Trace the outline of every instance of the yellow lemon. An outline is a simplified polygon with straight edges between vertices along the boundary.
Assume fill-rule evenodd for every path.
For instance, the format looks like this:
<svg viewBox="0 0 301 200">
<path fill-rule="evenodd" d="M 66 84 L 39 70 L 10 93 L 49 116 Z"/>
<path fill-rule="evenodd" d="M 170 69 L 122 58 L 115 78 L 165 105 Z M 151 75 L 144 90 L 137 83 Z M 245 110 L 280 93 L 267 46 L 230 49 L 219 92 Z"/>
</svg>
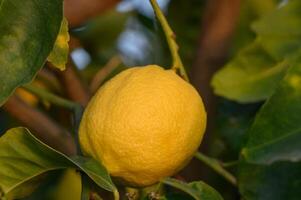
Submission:
<svg viewBox="0 0 301 200">
<path fill-rule="evenodd" d="M 103 165 L 107 168 L 111 175 L 126 184 L 132 186 L 146 186 L 151 185 L 163 178 L 174 174 L 184 167 L 193 156 L 201 142 L 206 126 L 206 114 L 202 100 L 196 90 L 188 83 L 182 79 L 173 70 L 167 70 L 155 65 L 150 65 L 143 67 L 134 67 L 124 71 L 116 76 L 99 89 L 88 105 L 85 111 L 80 125 L 79 134 L 79 139 L 83 152 L 102 162 Z"/>
</svg>

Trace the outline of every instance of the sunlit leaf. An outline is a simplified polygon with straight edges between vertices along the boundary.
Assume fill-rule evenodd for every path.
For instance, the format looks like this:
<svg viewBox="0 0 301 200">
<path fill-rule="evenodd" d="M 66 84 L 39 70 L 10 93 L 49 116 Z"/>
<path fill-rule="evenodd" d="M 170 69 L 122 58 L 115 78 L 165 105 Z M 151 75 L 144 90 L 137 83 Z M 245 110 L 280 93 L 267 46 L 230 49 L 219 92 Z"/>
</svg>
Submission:
<svg viewBox="0 0 301 200">
<path fill-rule="evenodd" d="M 301 12 L 298 11 L 301 9 L 301 2 L 297 0 L 293 0 L 288 2 L 285 6 L 275 10 L 253 24 L 252 27 L 257 35 L 256 39 L 244 49 L 239 52 L 227 65 L 215 74 L 212 81 L 212 85 L 216 94 L 235 101 L 246 103 L 264 100 L 271 96 L 275 90 L 275 88 L 286 72 L 286 70 L 293 62 L 294 58 L 300 49 L 301 45 L 301 32 L 298 27 L 301 25 Z"/>
<path fill-rule="evenodd" d="M 68 22 L 66 18 L 63 18 L 61 25 L 60 31 L 58 35 L 53 49 L 50 54 L 48 58 L 48 61 L 52 63 L 54 67 L 56 67 L 61 70 L 65 70 L 66 64 L 68 60 L 69 47 L 68 43 L 70 39 L 69 33 L 68 30 Z"/>
<path fill-rule="evenodd" d="M 216 94 L 222 96 L 226 97 L 233 100 L 244 103 L 249 102 L 254 102 L 266 99 L 272 94 L 277 86 L 277 84 L 283 77 L 288 66 L 288 61 L 285 61 L 277 63 L 268 53 L 263 50 L 261 45 L 257 42 L 255 42 L 250 45 L 244 49 L 229 63 L 223 68 L 215 74 L 212 81 L 212 85 Z"/>
</svg>

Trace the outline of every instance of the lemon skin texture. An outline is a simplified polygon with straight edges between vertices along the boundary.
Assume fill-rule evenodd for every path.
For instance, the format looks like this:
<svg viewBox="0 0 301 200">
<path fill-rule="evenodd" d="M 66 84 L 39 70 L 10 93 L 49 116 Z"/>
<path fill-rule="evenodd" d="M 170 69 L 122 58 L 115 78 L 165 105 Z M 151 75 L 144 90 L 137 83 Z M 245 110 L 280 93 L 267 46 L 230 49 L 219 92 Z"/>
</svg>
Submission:
<svg viewBox="0 0 301 200">
<path fill-rule="evenodd" d="M 79 139 L 82 150 L 85 154 L 93 157 L 104 165 L 112 176 L 121 181 L 126 185 L 140 187 L 152 185 L 161 179 L 170 176 L 174 174 L 184 167 L 193 156 L 201 142 L 206 126 L 206 112 L 201 98 L 196 90 L 188 83 L 171 70 L 167 70 L 155 65 L 150 65 L 142 67 L 133 67 L 122 72 L 113 78 L 98 90 L 87 106 L 80 124 L 79 135 Z"/>
</svg>

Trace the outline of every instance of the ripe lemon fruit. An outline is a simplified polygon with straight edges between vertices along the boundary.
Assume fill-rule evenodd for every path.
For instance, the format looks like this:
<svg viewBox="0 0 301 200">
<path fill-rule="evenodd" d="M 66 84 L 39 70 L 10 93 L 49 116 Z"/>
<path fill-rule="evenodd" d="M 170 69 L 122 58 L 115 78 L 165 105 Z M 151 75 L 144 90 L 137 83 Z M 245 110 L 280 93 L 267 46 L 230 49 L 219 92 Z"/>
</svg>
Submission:
<svg viewBox="0 0 301 200">
<path fill-rule="evenodd" d="M 205 130 L 206 122 L 206 114 L 202 100 L 196 90 L 188 83 L 181 78 L 172 70 L 167 70 L 155 65 L 151 65 L 143 67 L 133 67 L 122 72 L 113 78 L 100 88 L 88 104 L 80 124 L 79 135 L 79 139 L 83 152 L 102 162 L 112 176 L 122 181 L 122 183 L 132 186 L 146 186 L 154 184 L 163 178 L 174 174 L 184 167 L 193 156 L 201 142 Z"/>
</svg>

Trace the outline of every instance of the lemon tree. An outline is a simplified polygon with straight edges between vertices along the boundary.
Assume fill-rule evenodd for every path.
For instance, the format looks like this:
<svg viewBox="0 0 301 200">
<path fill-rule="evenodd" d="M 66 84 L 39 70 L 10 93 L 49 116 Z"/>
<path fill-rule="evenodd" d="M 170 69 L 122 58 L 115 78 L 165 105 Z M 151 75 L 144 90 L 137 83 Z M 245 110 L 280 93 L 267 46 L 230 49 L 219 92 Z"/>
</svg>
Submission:
<svg viewBox="0 0 301 200">
<path fill-rule="evenodd" d="M 164 1 L 148 0 L 135 1 L 109 0 L 63 0 L 0 0 L 0 200 L 33 200 L 38 199 L 53 200 L 121 200 L 231 200 L 235 199 L 254 200 L 298 200 L 301 195 L 301 128 L 300 124 L 301 108 L 301 4 L 299 0 L 280 1 L 276 0 L 215 1 L 183 0 Z"/>
</svg>

